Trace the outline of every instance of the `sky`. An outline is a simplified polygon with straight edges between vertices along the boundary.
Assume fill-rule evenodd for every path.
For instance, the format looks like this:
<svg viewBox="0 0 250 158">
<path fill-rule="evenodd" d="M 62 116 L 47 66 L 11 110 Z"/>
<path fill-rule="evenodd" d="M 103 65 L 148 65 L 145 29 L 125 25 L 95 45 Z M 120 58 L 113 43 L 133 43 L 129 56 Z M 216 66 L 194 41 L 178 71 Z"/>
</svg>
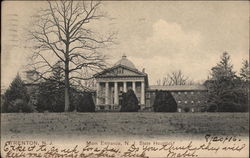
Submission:
<svg viewBox="0 0 250 158">
<path fill-rule="evenodd" d="M 127 58 L 132 61 L 139 70 L 145 69 L 146 73 L 148 73 L 150 85 L 154 85 L 158 79 L 162 78 L 173 71 L 180 70 L 187 76 L 197 82 L 205 80 L 209 74 L 210 70 L 219 60 L 222 53 L 226 50 L 231 56 L 235 71 L 239 71 L 243 60 L 249 58 L 249 3 L 245 1 L 238 2 L 234 1 L 145 1 L 104 1 L 101 7 L 101 11 L 106 13 L 107 17 L 99 21 L 93 22 L 91 26 L 97 31 L 103 34 L 110 32 L 117 32 L 115 42 L 116 44 L 110 46 L 109 49 L 104 50 L 103 53 L 109 56 L 109 60 L 110 66 L 121 58 L 122 54 L 126 54 Z M 31 22 L 31 16 L 35 14 L 39 8 L 47 6 L 46 2 L 30 1 L 4 1 L 2 4 L 2 27 L 1 34 L 2 38 L 1 63 L 1 87 L 6 89 L 18 72 L 22 70 L 32 52 L 25 48 L 27 44 L 25 40 L 26 30 L 32 27 Z"/>
</svg>

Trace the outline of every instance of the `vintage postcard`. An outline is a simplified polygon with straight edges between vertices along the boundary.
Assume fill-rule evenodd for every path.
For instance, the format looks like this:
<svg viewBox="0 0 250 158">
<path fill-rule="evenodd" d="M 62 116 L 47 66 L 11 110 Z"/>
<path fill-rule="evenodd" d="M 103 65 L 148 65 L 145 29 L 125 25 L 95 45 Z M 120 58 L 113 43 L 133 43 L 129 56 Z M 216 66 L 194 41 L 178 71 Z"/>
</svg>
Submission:
<svg viewBox="0 0 250 158">
<path fill-rule="evenodd" d="M 1 28 L 1 157 L 6 158 L 158 158 L 193 157 L 201 158 L 216 157 L 236 157 L 245 158 L 249 157 L 249 9 L 249 1 L 99 1 L 59 0 L 57 1 L 3 1 L 1 7 L 2 11 Z"/>
</svg>

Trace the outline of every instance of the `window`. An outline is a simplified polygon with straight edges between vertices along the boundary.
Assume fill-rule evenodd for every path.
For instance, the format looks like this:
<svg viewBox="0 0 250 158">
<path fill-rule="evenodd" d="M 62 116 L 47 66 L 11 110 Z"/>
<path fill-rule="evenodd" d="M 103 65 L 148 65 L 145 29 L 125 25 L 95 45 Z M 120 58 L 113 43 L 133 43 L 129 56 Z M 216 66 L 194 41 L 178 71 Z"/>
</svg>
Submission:
<svg viewBox="0 0 250 158">
<path fill-rule="evenodd" d="M 182 92 L 178 92 L 179 96 L 181 93 Z"/>
<path fill-rule="evenodd" d="M 180 102 L 182 101 L 178 101 L 178 104 L 182 103 Z"/>
<path fill-rule="evenodd" d="M 183 102 L 186 104 L 187 104 L 187 101 Z"/>
<path fill-rule="evenodd" d="M 194 102 L 195 101 L 191 101 L 192 105 Z"/>
<path fill-rule="evenodd" d="M 199 100 L 198 103 L 201 103 Z"/>
<path fill-rule="evenodd" d="M 187 94 L 187 92 L 184 92 L 184 94 Z"/>
<path fill-rule="evenodd" d="M 178 108 L 178 112 L 181 112 L 182 111 L 181 108 Z"/>
<path fill-rule="evenodd" d="M 194 93 L 195 92 L 191 92 L 192 96 Z"/>
</svg>

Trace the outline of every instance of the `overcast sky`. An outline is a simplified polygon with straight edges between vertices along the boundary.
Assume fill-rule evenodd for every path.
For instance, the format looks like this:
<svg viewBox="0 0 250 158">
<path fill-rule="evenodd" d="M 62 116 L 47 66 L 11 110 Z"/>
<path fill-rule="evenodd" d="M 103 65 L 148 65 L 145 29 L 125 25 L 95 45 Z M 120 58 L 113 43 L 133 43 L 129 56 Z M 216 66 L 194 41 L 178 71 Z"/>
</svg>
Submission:
<svg viewBox="0 0 250 158">
<path fill-rule="evenodd" d="M 240 70 L 241 64 L 243 59 L 248 59 L 249 54 L 249 4 L 247 1 L 243 2 L 226 2 L 215 1 L 209 2 L 187 1 L 165 1 L 167 2 L 159 1 L 133 1 L 129 2 L 123 1 L 119 2 L 111 1 L 110 2 L 104 1 L 101 9 L 110 17 L 94 23 L 94 27 L 101 32 L 117 31 L 117 43 L 103 53 L 110 55 L 110 63 L 114 63 L 122 57 L 123 53 L 127 55 L 128 59 L 132 61 L 139 70 L 145 67 L 151 85 L 156 84 L 156 81 L 172 71 L 178 70 L 182 70 L 184 74 L 197 81 L 206 79 L 212 66 L 218 62 L 222 53 L 226 51 L 231 55 L 233 64 L 236 71 Z M 2 3 L 2 46 L 1 85 L 7 87 L 20 69 L 27 62 L 26 58 L 31 54 L 30 50 L 25 49 L 25 44 L 24 39 L 25 33 L 24 29 L 31 27 L 30 22 L 30 16 L 34 15 L 40 7 L 46 6 L 46 2 L 24 1 L 6 1 Z"/>
</svg>

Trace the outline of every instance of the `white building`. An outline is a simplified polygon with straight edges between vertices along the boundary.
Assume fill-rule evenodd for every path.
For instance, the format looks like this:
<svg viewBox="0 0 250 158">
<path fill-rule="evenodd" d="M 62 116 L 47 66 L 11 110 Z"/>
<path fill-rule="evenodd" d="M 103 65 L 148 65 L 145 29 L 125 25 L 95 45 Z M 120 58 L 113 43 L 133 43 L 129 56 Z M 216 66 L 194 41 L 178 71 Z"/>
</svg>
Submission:
<svg viewBox="0 0 250 158">
<path fill-rule="evenodd" d="M 127 58 L 124 54 L 121 59 L 116 63 L 115 62 L 114 66 L 99 73 L 95 75 L 96 83 L 96 109 L 99 110 L 117 110 L 120 108 L 121 102 L 121 95 L 123 92 L 127 92 L 128 89 L 133 89 L 139 101 L 141 108 L 145 107 L 145 93 L 146 89 L 148 86 L 148 78 L 146 73 L 138 70 L 131 61 L 127 59 Z"/>
</svg>

